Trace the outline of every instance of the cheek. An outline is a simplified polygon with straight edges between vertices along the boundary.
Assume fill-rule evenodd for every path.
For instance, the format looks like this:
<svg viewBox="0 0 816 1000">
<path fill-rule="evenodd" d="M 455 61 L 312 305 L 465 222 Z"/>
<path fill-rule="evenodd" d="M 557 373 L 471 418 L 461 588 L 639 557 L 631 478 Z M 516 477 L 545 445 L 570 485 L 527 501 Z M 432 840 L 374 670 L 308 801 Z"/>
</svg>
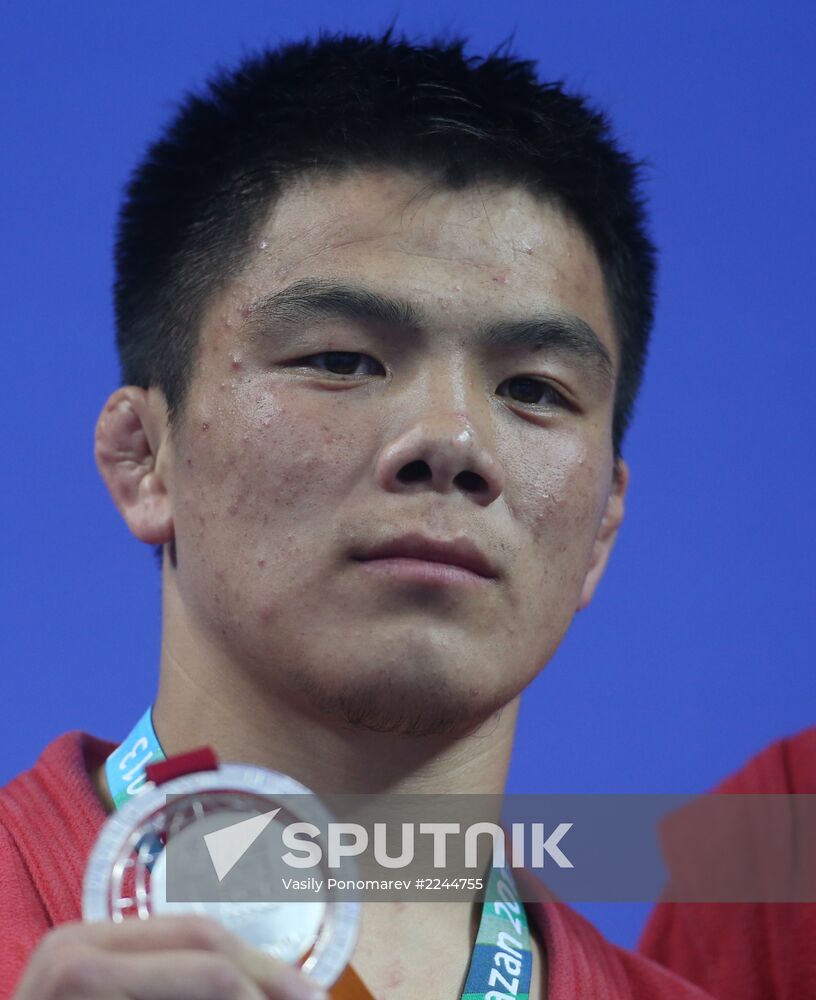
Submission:
<svg viewBox="0 0 816 1000">
<path fill-rule="evenodd" d="M 537 650 L 530 662 L 541 664 L 548 662 L 574 615 L 590 560 L 606 494 L 604 483 L 608 464 L 602 449 L 595 451 L 584 442 L 550 441 L 547 447 L 534 455 L 531 448 L 524 451 L 524 460 L 508 471 L 507 504 L 511 520 L 517 527 L 513 585 L 507 589 L 514 632 L 507 631 L 507 642 L 513 642 L 515 632 L 526 637 Z"/>
<path fill-rule="evenodd" d="M 354 467 L 352 430 L 289 401 L 262 395 L 248 396 L 242 401 L 236 393 L 231 412 L 198 412 L 196 422 L 188 424 L 185 449 L 180 456 L 174 501 L 178 560 L 178 586 L 189 606 L 197 608 L 209 628 L 226 636 L 234 633 L 245 613 L 266 617 L 278 615 L 283 604 L 307 607 L 310 595 L 316 592 L 326 565 L 320 558 L 335 545 L 335 511 L 341 496 L 360 473 Z"/>
<path fill-rule="evenodd" d="M 268 394 L 234 393 L 229 406 L 207 411 L 201 407 L 187 429 L 187 445 L 182 460 L 178 531 L 186 524 L 196 530 L 198 541 L 223 539 L 234 554 L 236 544 L 241 548 L 262 546 L 272 532 L 276 546 L 286 543 L 278 530 L 285 523 L 293 532 L 329 515 L 352 470 L 354 432 L 335 421 L 330 421 L 299 401 L 298 405 L 280 395 L 271 399 Z"/>
<path fill-rule="evenodd" d="M 551 560 L 559 556 L 575 565 L 577 571 L 582 572 L 590 553 L 603 512 L 611 469 L 605 455 L 595 454 L 584 445 L 577 443 L 567 446 L 557 453 L 543 457 L 538 465 L 528 469 L 516 501 L 516 517 L 527 525 L 534 550 Z"/>
</svg>

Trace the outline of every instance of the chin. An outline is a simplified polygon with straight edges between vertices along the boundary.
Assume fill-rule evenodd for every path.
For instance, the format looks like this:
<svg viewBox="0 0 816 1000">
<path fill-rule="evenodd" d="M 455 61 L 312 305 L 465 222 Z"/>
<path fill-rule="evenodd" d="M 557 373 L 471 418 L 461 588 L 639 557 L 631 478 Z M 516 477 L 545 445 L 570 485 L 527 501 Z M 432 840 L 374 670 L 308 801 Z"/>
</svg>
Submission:
<svg viewBox="0 0 816 1000">
<path fill-rule="evenodd" d="M 518 692 L 483 691 L 453 685 L 447 677 L 430 675 L 394 677 L 393 672 L 383 673 L 333 685 L 324 678 L 300 693 L 307 695 L 311 710 L 323 716 L 335 719 L 354 729 L 412 737 L 462 737 L 476 730 L 514 698 Z"/>
</svg>

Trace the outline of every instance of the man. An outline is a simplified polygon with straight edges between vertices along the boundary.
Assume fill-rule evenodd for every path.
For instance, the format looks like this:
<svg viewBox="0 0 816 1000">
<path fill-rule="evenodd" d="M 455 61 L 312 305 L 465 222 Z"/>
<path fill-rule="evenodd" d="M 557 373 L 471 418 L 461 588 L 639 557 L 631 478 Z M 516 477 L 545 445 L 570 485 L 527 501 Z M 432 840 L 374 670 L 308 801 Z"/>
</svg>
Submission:
<svg viewBox="0 0 816 1000">
<path fill-rule="evenodd" d="M 207 742 L 226 760 L 241 760 L 288 773 L 317 792 L 502 792 L 520 694 L 556 650 L 574 614 L 591 600 L 621 523 L 628 471 L 620 450 L 641 375 L 652 316 L 653 250 L 645 231 L 634 163 L 615 144 L 604 119 L 558 87 L 537 82 L 531 65 L 501 56 L 467 59 L 458 45 L 417 47 L 388 37 L 325 39 L 268 53 L 213 81 L 206 93 L 189 99 L 134 175 L 122 213 L 117 250 L 116 308 L 124 385 L 109 398 L 97 426 L 97 464 L 117 506 L 135 537 L 162 550 L 163 598 L 161 677 L 152 717 L 164 753 L 172 755 Z M 104 765 L 114 746 L 74 733 L 49 746 L 34 771 L 12 783 L 0 801 L 5 843 L 2 883 L 6 905 L 3 983 L 8 990 L 26 968 L 18 998 L 52 996 L 312 996 L 303 978 L 251 954 L 206 922 L 159 919 L 113 926 L 77 925 L 82 870 L 105 813 L 116 805 Z M 434 903 L 366 908 L 353 966 L 374 997 L 460 997 L 475 932 L 471 907 Z M 530 906 L 534 934 L 531 997 L 690 997 L 702 994 L 646 960 L 613 948 L 566 907 Z"/>
</svg>

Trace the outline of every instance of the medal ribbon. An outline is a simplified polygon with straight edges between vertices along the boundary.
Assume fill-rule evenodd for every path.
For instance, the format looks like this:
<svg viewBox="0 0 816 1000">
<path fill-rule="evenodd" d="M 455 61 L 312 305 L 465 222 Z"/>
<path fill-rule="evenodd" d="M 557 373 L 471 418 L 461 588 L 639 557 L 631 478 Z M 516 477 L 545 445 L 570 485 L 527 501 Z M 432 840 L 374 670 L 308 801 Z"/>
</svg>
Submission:
<svg viewBox="0 0 816 1000">
<path fill-rule="evenodd" d="M 476 940 L 461 1000 L 529 1000 L 532 965 L 531 940 L 525 912 L 509 868 L 491 868 Z M 145 712 L 125 741 L 110 754 L 104 765 L 109 791 L 117 808 L 152 786 L 146 779 L 145 769 L 148 764 L 166 760 L 152 723 L 152 705 Z M 349 965 L 331 992 L 332 1000 L 372 1000 L 370 991 Z"/>
<path fill-rule="evenodd" d="M 124 742 L 111 753 L 105 763 L 105 772 L 109 791 L 116 807 L 119 808 L 127 801 L 144 791 L 151 786 L 146 780 L 145 770 L 148 764 L 163 761 L 166 757 L 157 738 L 152 722 L 152 704 L 145 712 Z"/>
</svg>

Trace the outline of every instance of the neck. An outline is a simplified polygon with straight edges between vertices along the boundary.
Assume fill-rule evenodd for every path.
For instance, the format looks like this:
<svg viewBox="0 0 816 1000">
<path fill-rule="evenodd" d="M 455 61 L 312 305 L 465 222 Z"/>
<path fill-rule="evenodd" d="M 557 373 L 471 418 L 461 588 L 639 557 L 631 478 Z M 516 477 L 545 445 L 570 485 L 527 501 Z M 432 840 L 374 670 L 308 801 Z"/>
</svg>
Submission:
<svg viewBox="0 0 816 1000">
<path fill-rule="evenodd" d="M 316 716 L 302 706 L 282 700 L 229 663 L 220 662 L 202 670 L 203 660 L 177 656 L 170 648 L 163 649 L 161 679 L 153 714 L 157 735 L 167 756 L 205 744 L 212 746 L 221 760 L 250 763 L 286 773 L 319 794 L 376 793 L 464 793 L 501 794 L 506 780 L 518 706 L 518 698 L 488 720 L 459 735 L 408 736 L 356 728 L 343 721 Z M 184 665 L 195 662 L 195 674 Z"/>
</svg>

